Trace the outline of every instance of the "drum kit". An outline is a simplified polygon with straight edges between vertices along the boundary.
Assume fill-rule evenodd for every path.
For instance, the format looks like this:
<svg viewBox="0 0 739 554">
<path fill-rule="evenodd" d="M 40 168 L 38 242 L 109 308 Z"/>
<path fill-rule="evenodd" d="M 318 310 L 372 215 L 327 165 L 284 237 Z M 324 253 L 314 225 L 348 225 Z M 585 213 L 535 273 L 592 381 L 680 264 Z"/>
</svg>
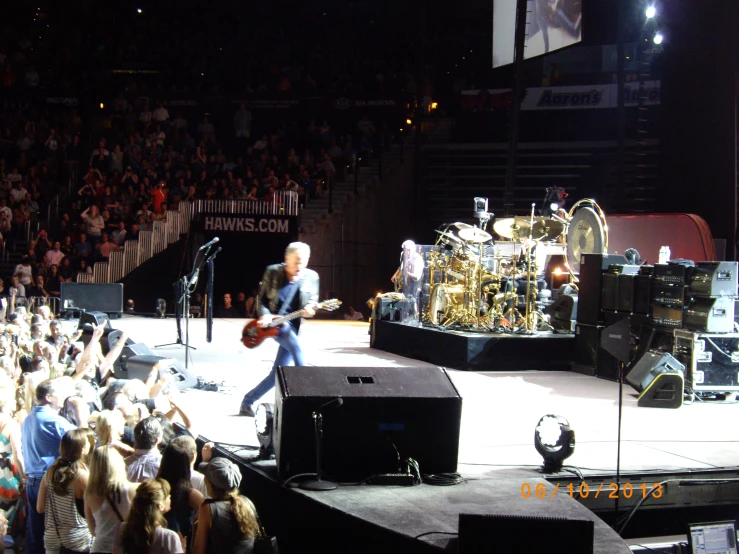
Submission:
<svg viewBox="0 0 739 554">
<path fill-rule="evenodd" d="M 511 331 L 532 333 L 549 327 L 538 300 L 537 278 L 542 281 L 546 256 L 537 255 L 555 243 L 565 248 L 567 254 L 565 263 L 574 283 L 580 254 L 584 252 L 604 252 L 607 244 L 605 217 L 593 200 L 579 202 L 569 213 L 563 211 L 550 217 L 535 216 L 533 204 L 530 217 L 514 217 L 498 219 L 493 223 L 493 231 L 509 246 L 512 242 L 513 250 L 498 247 L 493 240 L 493 235 L 485 230 L 487 220 L 481 220 L 479 227 L 460 222 L 444 225 L 437 232 L 438 238 L 427 258 L 430 298 L 423 315 L 424 322 L 445 328 L 486 331 Z M 519 289 L 525 289 L 523 297 L 519 296 Z"/>
</svg>

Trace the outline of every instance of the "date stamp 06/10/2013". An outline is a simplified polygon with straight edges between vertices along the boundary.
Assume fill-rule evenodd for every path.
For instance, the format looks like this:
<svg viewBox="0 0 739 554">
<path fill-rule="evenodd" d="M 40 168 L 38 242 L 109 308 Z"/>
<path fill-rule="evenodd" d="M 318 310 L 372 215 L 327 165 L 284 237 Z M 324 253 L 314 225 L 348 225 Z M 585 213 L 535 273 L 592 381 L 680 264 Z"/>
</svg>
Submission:
<svg viewBox="0 0 739 554">
<path fill-rule="evenodd" d="M 629 482 L 619 483 L 614 482 L 589 484 L 584 481 L 580 483 L 573 483 L 563 486 L 559 483 L 555 485 L 541 482 L 535 483 L 522 482 L 520 489 L 522 498 L 555 498 L 558 494 L 567 495 L 571 498 L 579 499 L 594 498 L 608 498 L 613 499 L 622 498 L 626 499 L 635 498 L 645 498 L 650 495 L 656 498 L 662 497 L 664 491 L 661 483 L 650 484 L 646 483 L 633 484 Z"/>
</svg>

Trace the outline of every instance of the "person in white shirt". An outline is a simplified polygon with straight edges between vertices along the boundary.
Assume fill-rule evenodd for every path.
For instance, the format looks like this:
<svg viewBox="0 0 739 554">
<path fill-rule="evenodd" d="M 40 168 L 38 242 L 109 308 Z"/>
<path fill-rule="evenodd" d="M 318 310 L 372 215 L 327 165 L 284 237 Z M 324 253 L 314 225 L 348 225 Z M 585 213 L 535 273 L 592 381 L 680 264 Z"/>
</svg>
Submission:
<svg viewBox="0 0 739 554">
<path fill-rule="evenodd" d="M 61 264 L 61 260 L 66 256 L 60 249 L 61 247 L 60 242 L 56 241 L 52 249 L 47 252 L 44 257 L 44 260 L 47 266 L 55 265 L 59 266 Z"/>
<path fill-rule="evenodd" d="M 170 117 L 168 111 L 160 101 L 157 106 L 152 113 L 152 117 L 154 121 L 160 123 L 164 123 L 168 121 Z"/>
<path fill-rule="evenodd" d="M 347 313 L 345 314 L 344 315 L 344 319 L 347 320 L 353 320 L 360 321 L 364 319 L 364 318 L 363 314 L 357 311 L 352 307 L 354 306 L 350 306 Z"/>
<path fill-rule="evenodd" d="M 130 482 L 140 483 L 146 479 L 156 478 L 161 461 L 161 455 L 157 447 L 162 439 L 162 427 L 157 418 L 150 416 L 137 423 L 134 429 L 134 454 L 125 458 L 127 469 L 127 477 Z"/>
</svg>

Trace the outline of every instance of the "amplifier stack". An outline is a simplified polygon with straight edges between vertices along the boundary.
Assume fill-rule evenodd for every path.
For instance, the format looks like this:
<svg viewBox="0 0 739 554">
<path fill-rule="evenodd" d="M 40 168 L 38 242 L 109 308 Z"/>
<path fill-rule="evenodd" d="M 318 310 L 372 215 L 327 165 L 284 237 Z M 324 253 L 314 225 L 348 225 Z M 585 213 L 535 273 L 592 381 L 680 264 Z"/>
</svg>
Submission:
<svg viewBox="0 0 739 554">
<path fill-rule="evenodd" d="M 610 379 L 618 379 L 618 363 L 601 350 L 600 341 L 603 328 L 625 317 L 629 317 L 633 337 L 640 337 L 636 345 L 641 353 L 657 348 L 662 353 L 670 352 L 685 368 L 685 388 L 699 393 L 739 390 L 739 330 L 735 328 L 735 305 L 739 305 L 738 286 L 739 266 L 738 262 L 698 262 L 694 265 L 674 263 L 637 266 L 628 264 L 621 256 L 585 254 L 581 263 L 579 308 L 577 314 L 576 339 L 577 356 L 573 370 Z M 635 357 L 631 364 L 639 363 Z"/>
</svg>

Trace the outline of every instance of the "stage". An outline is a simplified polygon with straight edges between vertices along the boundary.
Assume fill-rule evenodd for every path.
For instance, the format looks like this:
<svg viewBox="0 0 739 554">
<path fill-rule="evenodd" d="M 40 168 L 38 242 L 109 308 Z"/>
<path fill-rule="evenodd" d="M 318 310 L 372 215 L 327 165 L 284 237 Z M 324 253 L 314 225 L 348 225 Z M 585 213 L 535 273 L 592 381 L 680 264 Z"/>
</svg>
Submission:
<svg viewBox="0 0 739 554">
<path fill-rule="evenodd" d="M 378 319 L 371 344 L 373 348 L 436 365 L 462 370 L 492 371 L 545 370 L 569 370 L 575 355 L 575 334 L 556 334 L 552 332 L 539 332 L 534 334 L 481 332 L 448 330 L 430 326 L 418 327 Z"/>
<path fill-rule="evenodd" d="M 582 472 L 589 486 L 615 481 L 618 425 L 618 383 L 566 371 L 537 371 L 527 363 L 520 368 L 530 371 L 448 371 L 463 400 L 458 470 L 467 482 L 450 488 L 425 485 L 414 487 L 346 486 L 330 492 L 317 493 L 282 487 L 276 480 L 275 461 L 243 463 L 244 492 L 253 498 L 269 531 L 279 535 L 288 552 L 332 551 L 326 545 L 346 548 L 349 543 L 355 552 L 456 551 L 454 535 L 428 535 L 414 541 L 415 536 L 432 531 L 455 534 L 459 513 L 496 513 L 584 518 L 596 521 L 595 553 L 628 553 L 626 543 L 589 509 L 612 510 L 614 501 L 606 498 L 577 500 L 564 491 L 553 495 L 554 480 L 544 481 L 539 470 L 542 461 L 533 444 L 534 428 L 543 414 L 557 414 L 567 418 L 577 437 L 575 452 L 566 463 Z M 738 409 L 735 403 L 698 403 L 673 410 L 638 408 L 634 389 L 624 385 L 621 456 L 622 483 L 660 482 L 665 476 L 735 471 L 739 453 L 739 428 L 734 424 Z M 244 320 L 214 320 L 213 343 L 205 342 L 205 320 L 190 320 L 191 370 L 208 381 L 223 383 L 221 392 L 185 391 L 179 401 L 193 419 L 196 435 L 225 445 L 218 450 L 237 460 L 249 459 L 258 445 L 253 419 L 236 416 L 243 393 L 262 379 L 270 367 L 278 347 L 272 340 L 250 351 L 239 342 Z M 427 366 L 427 363 L 369 347 L 368 323 L 317 320 L 306 322 L 302 331 L 307 361 L 316 366 L 377 367 Z M 125 330 L 133 340 L 152 346 L 176 341 L 175 320 L 125 316 L 112 325 Z M 631 531 L 639 530 L 639 517 L 656 506 L 681 506 L 687 500 L 668 491 L 658 500 L 651 501 L 635 516 Z M 708 504 L 739 504 L 739 489 L 729 485 L 722 488 L 720 500 L 705 498 Z M 184 346 L 153 348 L 157 354 L 178 359 L 184 366 Z M 533 489 L 540 482 L 547 492 L 544 498 L 525 497 L 525 483 Z M 639 498 L 620 498 L 620 510 L 628 510 Z M 568 472 L 567 477 L 579 485 L 579 480 Z"/>
</svg>

